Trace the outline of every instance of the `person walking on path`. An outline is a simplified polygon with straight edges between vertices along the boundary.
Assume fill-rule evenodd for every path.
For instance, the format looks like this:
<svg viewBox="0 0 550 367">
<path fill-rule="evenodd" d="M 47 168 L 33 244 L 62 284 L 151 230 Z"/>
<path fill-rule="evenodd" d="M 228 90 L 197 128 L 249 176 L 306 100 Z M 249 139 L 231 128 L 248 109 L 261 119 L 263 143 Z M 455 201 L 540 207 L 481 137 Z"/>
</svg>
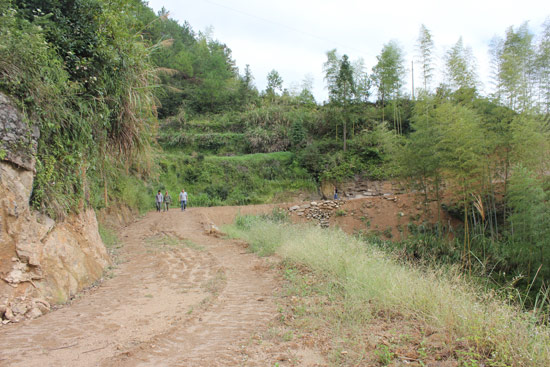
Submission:
<svg viewBox="0 0 550 367">
<path fill-rule="evenodd" d="M 164 211 L 168 211 L 171 203 L 172 201 L 172 199 L 169 193 L 166 190 L 164 197 Z"/>
<path fill-rule="evenodd" d="M 187 204 L 187 193 L 183 188 L 181 192 L 179 195 L 179 199 L 182 211 L 185 211 Z"/>
<path fill-rule="evenodd" d="M 162 194 L 160 190 L 159 190 L 155 198 L 156 198 L 156 206 L 157 212 L 159 212 L 161 211 L 161 207 L 164 199 Z"/>
</svg>

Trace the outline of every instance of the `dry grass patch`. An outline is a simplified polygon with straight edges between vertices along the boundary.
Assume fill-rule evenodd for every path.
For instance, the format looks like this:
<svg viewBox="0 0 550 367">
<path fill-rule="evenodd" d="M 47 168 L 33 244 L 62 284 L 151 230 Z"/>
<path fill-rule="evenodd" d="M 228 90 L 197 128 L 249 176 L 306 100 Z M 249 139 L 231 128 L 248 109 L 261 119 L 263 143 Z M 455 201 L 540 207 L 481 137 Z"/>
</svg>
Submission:
<svg viewBox="0 0 550 367">
<path fill-rule="evenodd" d="M 296 329 L 310 332 L 327 341 L 327 354 L 333 363 L 343 365 L 369 364 L 390 365 L 397 363 L 447 363 L 465 366 L 550 366 L 550 331 L 548 327 L 537 325 L 528 313 L 524 313 L 462 279 L 460 273 L 447 270 L 418 268 L 399 264 L 374 248 L 338 230 L 324 230 L 311 226 L 297 226 L 248 217 L 237 220 L 237 224 L 224 230 L 231 235 L 240 237 L 249 242 L 251 249 L 262 254 L 276 253 L 287 261 L 284 273 L 289 285 L 287 317 Z"/>
</svg>

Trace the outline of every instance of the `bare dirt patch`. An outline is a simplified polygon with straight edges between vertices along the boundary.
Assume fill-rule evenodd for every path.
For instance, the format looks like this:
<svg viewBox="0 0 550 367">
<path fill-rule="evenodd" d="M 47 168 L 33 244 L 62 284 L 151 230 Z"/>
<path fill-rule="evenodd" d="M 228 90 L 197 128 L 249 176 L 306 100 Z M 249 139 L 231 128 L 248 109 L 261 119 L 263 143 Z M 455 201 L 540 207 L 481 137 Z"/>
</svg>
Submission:
<svg viewBox="0 0 550 367">
<path fill-rule="evenodd" d="M 330 213 L 329 227 L 339 227 L 346 232 L 352 234 L 356 232 L 375 234 L 387 239 L 397 240 L 406 238 L 409 233 L 409 224 L 419 225 L 424 224 L 435 224 L 439 218 L 442 223 L 450 227 L 458 226 L 458 221 L 443 210 L 439 209 L 436 202 L 432 202 L 427 205 L 423 204 L 419 194 L 411 193 L 370 197 L 339 201 L 340 207 Z M 297 212 L 293 212 L 291 216 L 294 222 L 311 222 L 304 216 L 299 216 Z M 289 204 L 280 206 L 284 208 L 290 208 Z"/>
<path fill-rule="evenodd" d="M 119 235 L 125 244 L 120 250 L 122 262 L 113 270 L 111 278 L 70 305 L 35 320 L 15 325 L 8 325 L 0 329 L 0 364 L 10 366 L 221 366 L 247 365 L 312 366 L 327 365 L 317 350 L 289 340 L 265 338 L 278 323 L 277 314 L 281 283 L 274 260 L 259 258 L 244 249 L 241 242 L 208 236 L 204 230 L 213 222 L 219 225 L 231 222 L 237 213 L 250 214 L 271 211 L 272 205 L 237 208 L 191 208 L 184 212 L 174 209 L 167 213 L 151 213 L 120 231 Z"/>
</svg>

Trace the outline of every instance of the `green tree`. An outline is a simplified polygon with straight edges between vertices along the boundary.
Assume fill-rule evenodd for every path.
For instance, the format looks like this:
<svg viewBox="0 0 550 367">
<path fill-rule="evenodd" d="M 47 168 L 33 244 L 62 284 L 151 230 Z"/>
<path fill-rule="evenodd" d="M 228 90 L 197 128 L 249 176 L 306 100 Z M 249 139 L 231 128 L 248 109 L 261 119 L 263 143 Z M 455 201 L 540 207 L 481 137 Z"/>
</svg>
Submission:
<svg viewBox="0 0 550 367">
<path fill-rule="evenodd" d="M 337 79 L 339 74 L 339 70 L 341 61 L 336 49 L 326 52 L 327 60 L 323 65 L 323 70 L 325 75 L 325 79 L 327 86 L 329 97 L 332 100 L 337 98 L 338 91 L 337 88 Z"/>
<path fill-rule="evenodd" d="M 347 55 L 343 55 L 339 69 L 338 77 L 336 80 L 337 93 L 335 102 L 342 107 L 344 117 L 343 130 L 343 147 L 344 153 L 347 149 L 347 127 L 349 120 L 350 113 L 349 109 L 355 94 L 355 86 L 353 78 L 353 71 Z"/>
<path fill-rule="evenodd" d="M 509 27 L 506 31 L 506 36 L 504 40 L 497 38 L 492 41 L 492 54 L 495 71 L 496 98 L 502 103 L 508 107 L 516 111 L 527 111 L 533 107 L 533 89 L 535 77 L 535 53 L 533 43 L 533 34 L 529 31 L 527 23 L 523 23 L 516 31 L 513 27 Z"/>
<path fill-rule="evenodd" d="M 245 106 L 251 103 L 257 95 L 257 90 L 254 84 L 254 77 L 252 73 L 249 65 L 247 64 L 244 71 L 244 75 L 241 76 L 240 81 L 240 94 L 242 101 Z"/>
<path fill-rule="evenodd" d="M 543 113 L 550 114 L 550 17 L 544 23 L 542 33 L 537 45 L 536 58 L 536 72 L 538 88 L 538 100 L 539 110 Z"/>
<path fill-rule="evenodd" d="M 471 100 L 475 96 L 478 83 L 474 56 L 470 48 L 464 47 L 462 37 L 460 37 L 456 44 L 445 54 L 445 72 L 446 82 L 452 92 L 458 92 L 465 96 L 463 98 Z"/>
<path fill-rule="evenodd" d="M 401 90 L 404 83 L 405 70 L 403 52 L 395 40 L 385 44 L 379 56 L 377 56 L 377 63 L 373 68 L 372 76 L 373 82 L 377 89 L 380 103 L 382 110 L 382 119 L 384 119 L 384 110 L 385 104 L 388 100 L 392 101 L 394 120 L 394 130 L 400 132 L 400 117 L 397 103 L 398 99 L 401 95 Z"/>
<path fill-rule="evenodd" d="M 353 76 L 355 87 L 355 98 L 357 102 L 367 102 L 370 96 L 370 91 L 372 84 L 372 80 L 367 73 L 363 58 L 361 58 L 353 62 Z"/>
<path fill-rule="evenodd" d="M 347 130 L 351 117 L 351 106 L 354 102 L 356 98 L 356 87 L 354 79 L 354 75 L 355 71 L 351 64 L 348 55 L 343 55 L 340 59 L 335 49 L 327 52 L 327 60 L 324 65 L 325 75 L 325 79 L 327 82 L 329 93 L 329 99 L 332 106 L 341 112 L 343 131 L 343 150 L 347 151 Z"/>
<path fill-rule="evenodd" d="M 304 78 L 301 84 L 301 89 L 300 93 L 296 97 L 299 103 L 303 105 L 310 106 L 314 106 L 316 103 L 314 96 L 312 92 L 313 88 L 313 77 L 310 73 L 304 77 Z"/>
<path fill-rule="evenodd" d="M 390 41 L 389 43 L 385 44 L 379 56 L 377 56 L 377 63 L 373 68 L 373 72 L 372 77 L 375 85 L 378 91 L 378 95 L 383 104 L 388 99 L 394 99 L 401 95 L 401 89 L 404 83 L 404 73 L 405 73 L 403 52 L 396 41 Z"/>
<path fill-rule="evenodd" d="M 272 98 L 279 95 L 278 93 L 282 93 L 283 89 L 283 80 L 279 73 L 274 69 L 268 73 L 267 77 L 267 81 L 266 94 Z"/>
<path fill-rule="evenodd" d="M 433 61 L 433 55 L 434 43 L 431 32 L 428 30 L 424 24 L 422 24 L 420 29 L 419 36 L 417 41 L 418 59 L 420 63 L 424 89 L 425 92 L 429 92 L 434 70 Z"/>
<path fill-rule="evenodd" d="M 532 171 L 521 165 L 517 165 L 514 170 L 510 183 L 510 189 L 507 196 L 508 203 L 512 210 L 511 215 L 507 218 L 510 224 L 511 236 L 514 247 L 509 251 L 513 262 L 521 262 L 526 263 L 528 269 L 521 269 L 527 276 L 530 281 L 538 268 L 547 262 L 550 254 L 550 209 L 547 202 L 547 196 L 543 189 L 541 179 Z M 550 273 L 547 268 L 543 267 L 541 277 L 548 277 Z"/>
<path fill-rule="evenodd" d="M 424 195 L 424 207 L 426 212 L 429 203 L 433 199 L 440 201 L 440 188 L 443 177 L 443 165 L 441 148 L 442 134 L 441 127 L 435 116 L 436 100 L 432 97 L 426 97 L 419 100 L 414 107 L 411 126 L 412 131 L 399 153 L 398 158 L 401 169 L 401 174 L 408 178 Z"/>
</svg>

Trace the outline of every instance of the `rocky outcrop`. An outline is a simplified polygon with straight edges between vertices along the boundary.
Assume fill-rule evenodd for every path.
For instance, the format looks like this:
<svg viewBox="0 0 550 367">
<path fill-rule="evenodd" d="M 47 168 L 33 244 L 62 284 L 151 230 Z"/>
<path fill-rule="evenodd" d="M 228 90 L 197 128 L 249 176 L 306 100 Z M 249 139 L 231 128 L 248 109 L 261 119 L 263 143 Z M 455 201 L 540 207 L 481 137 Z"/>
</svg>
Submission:
<svg viewBox="0 0 550 367">
<path fill-rule="evenodd" d="M 352 180 L 338 185 L 339 192 L 343 192 L 343 198 L 348 198 L 348 199 L 368 197 L 379 196 L 385 196 L 399 194 L 407 192 L 401 183 L 389 181 L 381 181 L 371 180 L 357 176 Z"/>
<path fill-rule="evenodd" d="M 320 190 L 321 198 L 325 200 L 332 200 L 334 197 L 335 189 L 336 189 L 335 185 L 331 182 L 326 181 L 322 181 L 320 186 Z"/>
<path fill-rule="evenodd" d="M 39 136 L 39 130 L 37 126 L 30 126 L 22 119 L 20 114 L 11 101 L 4 94 L 0 93 L 0 158 L 4 159 L 28 171 L 34 171 L 36 147 Z"/>
<path fill-rule="evenodd" d="M 102 276 L 103 270 L 110 262 L 108 254 L 99 236 L 96 217 L 92 209 L 67 217 L 63 222 L 57 223 L 49 217 L 34 211 L 28 204 L 32 189 L 36 148 L 38 134 L 34 128 L 28 126 L 6 96 L 0 93 L 0 267 L 0 319 L 1 323 L 16 322 L 30 318 L 34 318 L 48 311 L 52 303 L 63 303 L 80 290 L 90 285 Z"/>
</svg>

